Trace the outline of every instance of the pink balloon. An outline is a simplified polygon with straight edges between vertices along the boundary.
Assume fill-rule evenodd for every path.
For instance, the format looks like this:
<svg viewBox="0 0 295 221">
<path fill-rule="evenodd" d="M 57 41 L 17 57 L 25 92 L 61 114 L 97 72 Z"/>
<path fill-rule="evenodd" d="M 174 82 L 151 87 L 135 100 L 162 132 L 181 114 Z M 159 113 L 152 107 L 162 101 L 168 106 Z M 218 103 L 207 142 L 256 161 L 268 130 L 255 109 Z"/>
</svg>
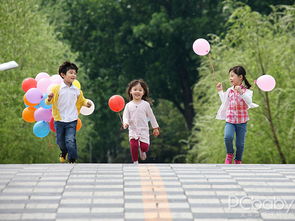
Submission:
<svg viewBox="0 0 295 221">
<path fill-rule="evenodd" d="M 276 84 L 275 79 L 270 75 L 263 75 L 259 77 L 256 81 L 257 86 L 263 91 L 269 91 L 273 90 Z"/>
<path fill-rule="evenodd" d="M 193 48 L 194 52 L 198 55 L 203 56 L 208 54 L 210 50 L 210 45 L 208 41 L 202 38 L 198 38 L 200 39 L 195 40 L 193 44 Z"/>
<path fill-rule="evenodd" d="M 56 74 L 54 76 L 53 74 L 50 78 L 51 82 L 54 84 L 61 84 L 63 80 L 60 75 Z"/>
<path fill-rule="evenodd" d="M 45 109 L 41 107 L 37 109 L 34 113 L 34 117 L 36 121 L 43 121 L 50 122 L 50 121 L 52 117 L 52 113 L 51 109 Z"/>
<path fill-rule="evenodd" d="M 41 72 L 37 74 L 35 78 L 36 81 L 38 81 L 44 78 L 49 78 L 50 77 L 49 74 L 48 74 L 45 72 Z"/>
<path fill-rule="evenodd" d="M 31 103 L 36 104 L 40 103 L 40 101 L 41 101 L 43 97 L 42 93 L 39 89 L 35 88 L 32 88 L 28 90 L 25 95 L 26 99 Z"/>
<path fill-rule="evenodd" d="M 50 79 L 51 78 L 44 78 L 40 79 L 37 83 L 37 88 L 43 93 L 47 93 L 47 89 L 52 83 Z"/>
</svg>

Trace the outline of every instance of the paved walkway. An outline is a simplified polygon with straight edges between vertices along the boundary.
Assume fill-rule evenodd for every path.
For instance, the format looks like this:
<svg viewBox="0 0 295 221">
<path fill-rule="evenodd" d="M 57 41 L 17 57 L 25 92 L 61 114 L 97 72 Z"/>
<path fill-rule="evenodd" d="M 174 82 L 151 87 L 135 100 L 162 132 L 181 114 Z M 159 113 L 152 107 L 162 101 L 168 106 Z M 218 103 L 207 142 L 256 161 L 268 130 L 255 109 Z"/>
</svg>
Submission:
<svg viewBox="0 0 295 221">
<path fill-rule="evenodd" d="M 295 220 L 295 165 L 245 165 L 199 164 L 142 164 L 138 165 L 128 164 L 16 164 L 5 165 L 1 164 L 0 169 L 0 220 L 39 220 L 43 221 L 60 220 L 102 220 L 115 221 L 128 220 L 132 221 L 147 220 L 161 220 L 165 221 L 176 220 L 182 221 L 201 220 L 286 220 Z"/>
</svg>

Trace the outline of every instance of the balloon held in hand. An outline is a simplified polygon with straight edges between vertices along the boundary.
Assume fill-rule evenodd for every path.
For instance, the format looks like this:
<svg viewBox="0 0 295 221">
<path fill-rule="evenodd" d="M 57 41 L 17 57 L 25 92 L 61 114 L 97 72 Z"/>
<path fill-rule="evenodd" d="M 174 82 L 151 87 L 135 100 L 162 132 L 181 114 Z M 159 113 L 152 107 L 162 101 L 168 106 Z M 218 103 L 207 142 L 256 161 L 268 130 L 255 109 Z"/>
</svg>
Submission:
<svg viewBox="0 0 295 221">
<path fill-rule="evenodd" d="M 263 75 L 259 77 L 256 81 L 257 86 L 263 91 L 267 91 L 266 92 L 273 90 L 276 84 L 275 79 L 270 75 Z"/>
<path fill-rule="evenodd" d="M 109 99 L 108 104 L 111 110 L 115 112 L 121 112 L 119 111 L 123 110 L 124 106 L 125 106 L 125 102 L 123 97 L 119 95 L 114 95 Z"/>
<path fill-rule="evenodd" d="M 193 44 L 193 51 L 198 55 L 203 56 L 208 54 L 210 50 L 210 45 L 208 41 L 202 38 L 198 38 L 200 39 L 195 40 Z"/>
</svg>

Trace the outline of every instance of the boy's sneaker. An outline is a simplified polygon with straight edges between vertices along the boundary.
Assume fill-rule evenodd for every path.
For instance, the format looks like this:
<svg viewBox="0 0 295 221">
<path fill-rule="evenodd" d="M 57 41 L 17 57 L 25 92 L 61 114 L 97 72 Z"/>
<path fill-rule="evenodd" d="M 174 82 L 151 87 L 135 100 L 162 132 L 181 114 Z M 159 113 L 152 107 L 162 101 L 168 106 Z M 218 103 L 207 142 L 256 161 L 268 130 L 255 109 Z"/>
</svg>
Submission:
<svg viewBox="0 0 295 221">
<path fill-rule="evenodd" d="M 77 161 L 75 159 L 71 159 L 70 158 L 69 163 L 75 163 Z"/>
<path fill-rule="evenodd" d="M 61 153 L 59 157 L 60 163 L 65 163 L 66 161 L 66 155 L 68 154 L 65 154 Z"/>
<path fill-rule="evenodd" d="M 142 152 L 140 148 L 139 147 L 140 159 L 142 160 L 146 160 L 147 157 L 145 152 Z"/>
<path fill-rule="evenodd" d="M 235 164 L 242 164 L 242 161 L 238 160 L 235 160 Z"/>
</svg>

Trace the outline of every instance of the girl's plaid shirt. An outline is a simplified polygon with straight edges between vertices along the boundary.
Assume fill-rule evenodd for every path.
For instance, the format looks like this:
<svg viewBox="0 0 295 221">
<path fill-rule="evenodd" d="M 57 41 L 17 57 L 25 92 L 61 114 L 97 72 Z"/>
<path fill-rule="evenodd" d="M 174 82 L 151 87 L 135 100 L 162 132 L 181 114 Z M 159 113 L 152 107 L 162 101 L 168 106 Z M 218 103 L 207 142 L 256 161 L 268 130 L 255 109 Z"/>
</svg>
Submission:
<svg viewBox="0 0 295 221">
<path fill-rule="evenodd" d="M 228 94 L 229 98 L 229 104 L 228 108 L 226 112 L 226 122 L 227 122 L 235 124 L 246 123 L 249 119 L 248 110 L 247 112 L 248 106 L 244 100 L 241 96 L 240 93 L 232 89 L 231 88 Z M 247 89 L 242 86 L 242 94 L 245 93 L 246 90 Z"/>
</svg>

